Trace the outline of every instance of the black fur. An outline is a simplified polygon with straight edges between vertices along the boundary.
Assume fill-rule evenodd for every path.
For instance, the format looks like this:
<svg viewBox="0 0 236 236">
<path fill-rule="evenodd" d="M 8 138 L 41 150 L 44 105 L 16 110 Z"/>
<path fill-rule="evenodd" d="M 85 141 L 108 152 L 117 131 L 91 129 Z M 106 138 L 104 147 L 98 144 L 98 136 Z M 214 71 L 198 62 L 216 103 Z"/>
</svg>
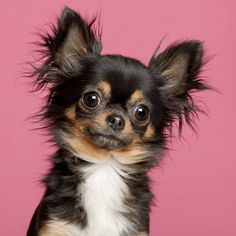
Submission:
<svg viewBox="0 0 236 236">
<path fill-rule="evenodd" d="M 135 226 L 135 230 L 126 235 L 135 235 L 139 232 L 149 232 L 149 213 L 152 199 L 147 172 L 150 168 L 157 164 L 161 157 L 162 150 L 164 150 L 174 121 L 178 119 L 180 132 L 184 119 L 192 127 L 194 116 L 199 110 L 190 93 L 209 88 L 199 77 L 203 63 L 203 44 L 197 40 L 186 41 L 172 45 L 159 55 L 154 54 L 148 66 L 137 60 L 119 55 L 101 55 L 101 31 L 94 26 L 95 19 L 88 23 L 84 21 L 78 13 L 66 7 L 58 21 L 57 26 L 53 27 L 51 34 L 42 35 L 43 42 L 39 44 L 43 53 L 42 64 L 34 70 L 31 76 L 35 79 L 34 86 L 34 92 L 46 88 L 48 92 L 47 100 L 40 116 L 45 128 L 50 131 L 52 142 L 59 148 L 52 158 L 52 168 L 43 181 L 45 188 L 45 193 L 39 206 L 35 212 L 28 231 L 27 236 L 34 236 L 38 235 L 39 230 L 52 216 L 77 225 L 82 229 L 86 227 L 88 223 L 86 212 L 78 195 L 77 187 L 85 180 L 79 169 L 92 164 L 75 156 L 65 145 L 60 134 L 64 132 L 71 134 L 68 128 L 71 124 L 65 115 L 65 110 L 78 102 L 87 88 L 96 85 L 102 80 L 107 81 L 111 87 L 111 92 L 109 101 L 104 100 L 104 104 L 94 111 L 85 113 L 78 104 L 76 108 L 76 119 L 87 119 L 94 123 L 94 116 L 107 109 L 118 112 L 129 118 L 134 133 L 144 141 L 138 144 L 149 153 L 142 161 L 129 165 L 133 170 L 129 179 L 124 179 L 130 191 L 130 195 L 125 199 L 125 204 L 134 210 L 125 216 L 132 221 Z M 148 140 L 144 139 L 148 124 L 140 125 L 133 117 L 126 105 L 127 101 L 135 90 L 141 90 L 145 97 L 145 101 L 150 108 L 150 122 L 154 128 L 154 133 Z M 71 40 L 67 35 L 78 38 Z"/>
</svg>

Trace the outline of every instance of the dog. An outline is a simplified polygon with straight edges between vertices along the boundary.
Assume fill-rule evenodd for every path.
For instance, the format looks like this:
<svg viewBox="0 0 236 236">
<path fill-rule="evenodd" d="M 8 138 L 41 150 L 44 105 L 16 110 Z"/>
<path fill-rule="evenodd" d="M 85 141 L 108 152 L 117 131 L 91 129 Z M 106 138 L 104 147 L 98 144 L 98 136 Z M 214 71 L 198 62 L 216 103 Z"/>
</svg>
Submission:
<svg viewBox="0 0 236 236">
<path fill-rule="evenodd" d="M 150 189 L 150 182 L 147 173 L 153 167 L 159 164 L 163 153 L 167 147 L 167 142 L 171 135 L 171 128 L 176 121 L 179 125 L 179 132 L 181 132 L 183 121 L 193 127 L 194 117 L 200 109 L 195 102 L 191 92 L 201 91 L 208 88 L 207 84 L 200 78 L 200 73 L 204 64 L 204 47 L 202 42 L 197 40 L 187 40 L 172 44 L 160 53 L 155 50 L 147 66 L 138 60 L 120 55 L 102 55 L 101 30 L 96 26 L 96 19 L 89 21 L 83 19 L 79 13 L 69 8 L 65 7 L 52 31 L 43 35 L 40 43 L 43 59 L 40 65 L 35 66 L 32 74 L 35 91 L 47 90 L 47 95 L 45 104 L 40 115 L 40 120 L 44 121 L 44 126 L 50 133 L 51 140 L 55 145 L 56 151 L 51 160 L 52 165 L 50 170 L 43 180 L 45 191 L 41 201 L 36 209 L 27 232 L 27 236 L 149 236 L 149 214 L 153 196 Z"/>
</svg>

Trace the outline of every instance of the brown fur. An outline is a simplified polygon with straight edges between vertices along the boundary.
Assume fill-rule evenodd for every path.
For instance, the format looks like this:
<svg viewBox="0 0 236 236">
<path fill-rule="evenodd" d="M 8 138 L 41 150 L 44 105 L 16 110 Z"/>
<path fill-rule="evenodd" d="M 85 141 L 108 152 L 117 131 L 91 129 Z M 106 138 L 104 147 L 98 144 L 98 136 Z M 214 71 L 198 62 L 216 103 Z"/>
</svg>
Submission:
<svg viewBox="0 0 236 236">
<path fill-rule="evenodd" d="M 128 103 L 133 104 L 137 103 L 144 100 L 144 96 L 142 91 L 140 90 L 136 90 L 131 96 L 129 101 L 128 102 Z"/>
<path fill-rule="evenodd" d="M 139 144 L 142 140 L 140 135 L 134 131 L 128 118 L 126 116 L 125 121 L 126 123 L 124 132 L 128 134 L 132 134 L 133 142 L 128 146 L 124 148 L 119 148 L 112 150 L 103 149 L 98 147 L 89 140 L 84 134 L 84 127 L 90 125 L 91 127 L 91 120 L 87 119 L 76 119 L 75 110 L 75 104 L 65 111 L 65 115 L 70 123 L 69 129 L 72 135 L 64 135 L 65 142 L 67 147 L 77 154 L 89 156 L 98 160 L 106 159 L 112 157 L 121 163 L 127 165 L 139 162 L 146 158 L 145 151 L 144 152 Z M 99 124 L 101 126 L 105 124 L 106 118 L 110 112 L 104 111 L 98 114 L 94 119 L 96 123 L 94 121 L 93 125 Z M 155 131 L 153 125 L 149 124 L 146 131 L 144 135 L 144 139 L 151 139 L 153 136 Z M 142 98 L 142 93 L 138 89 L 133 95 L 131 99 L 133 101 Z M 107 83 L 102 83 L 103 88 L 108 89 Z"/>
<path fill-rule="evenodd" d="M 109 96 L 111 92 L 111 88 L 110 84 L 106 81 L 102 81 L 98 84 L 97 88 L 98 86 L 98 89 L 102 92 L 105 97 L 109 97 Z"/>
<path fill-rule="evenodd" d="M 155 134 L 155 130 L 152 124 L 150 123 L 147 127 L 144 137 L 148 140 L 152 138 L 154 135 Z"/>
<path fill-rule="evenodd" d="M 69 236 L 69 234 L 62 228 L 54 223 L 55 224 L 51 223 L 47 223 L 49 224 L 44 225 L 40 230 L 38 235 L 41 236 Z"/>
</svg>

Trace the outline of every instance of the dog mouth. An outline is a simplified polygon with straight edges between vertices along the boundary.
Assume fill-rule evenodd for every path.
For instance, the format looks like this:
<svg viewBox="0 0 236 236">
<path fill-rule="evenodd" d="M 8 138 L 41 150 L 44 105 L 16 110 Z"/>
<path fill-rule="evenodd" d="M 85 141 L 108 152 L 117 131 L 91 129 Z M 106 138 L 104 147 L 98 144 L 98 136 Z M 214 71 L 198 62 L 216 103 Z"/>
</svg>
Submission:
<svg viewBox="0 0 236 236">
<path fill-rule="evenodd" d="M 125 147 L 132 142 L 129 140 L 119 138 L 115 135 L 111 134 L 106 134 L 94 131 L 93 132 L 90 128 L 86 129 L 86 133 L 90 140 L 97 146 L 101 148 L 108 149 L 112 149 Z"/>
</svg>

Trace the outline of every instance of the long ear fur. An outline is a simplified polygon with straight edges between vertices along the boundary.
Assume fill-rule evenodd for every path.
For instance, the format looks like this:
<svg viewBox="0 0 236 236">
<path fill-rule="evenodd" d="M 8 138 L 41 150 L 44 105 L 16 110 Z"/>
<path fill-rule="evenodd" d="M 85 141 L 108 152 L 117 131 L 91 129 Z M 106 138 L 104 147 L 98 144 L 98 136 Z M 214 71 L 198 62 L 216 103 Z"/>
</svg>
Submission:
<svg viewBox="0 0 236 236">
<path fill-rule="evenodd" d="M 202 42 L 193 40 L 189 41 L 185 41 L 181 43 L 172 45 L 159 55 L 154 55 L 149 64 L 149 69 L 156 79 L 158 89 L 165 103 L 166 109 L 166 120 L 167 126 L 171 127 L 174 120 L 178 118 L 179 124 L 179 130 L 181 131 L 183 120 L 184 117 L 186 121 L 193 129 L 193 119 L 197 112 L 201 110 L 195 103 L 191 94 L 192 92 L 210 88 L 198 77 L 204 64 L 203 56 L 204 52 Z"/>
<path fill-rule="evenodd" d="M 41 34 L 42 42 L 36 43 L 41 47 L 40 52 L 42 55 L 42 64 L 34 67 L 34 71 L 31 77 L 36 77 L 35 87 L 35 91 L 40 90 L 45 87 L 49 83 L 56 83 L 60 81 L 61 77 L 60 74 L 65 75 L 68 71 L 72 71 L 77 66 L 79 66 L 79 59 L 85 55 L 92 53 L 95 54 L 99 54 L 102 48 L 100 38 L 101 40 L 101 32 L 99 28 L 97 29 L 94 28 L 95 18 L 89 22 L 86 22 L 80 15 L 80 14 L 66 7 L 65 7 L 62 12 L 57 22 L 57 26 L 52 26 L 52 33 Z"/>
</svg>

